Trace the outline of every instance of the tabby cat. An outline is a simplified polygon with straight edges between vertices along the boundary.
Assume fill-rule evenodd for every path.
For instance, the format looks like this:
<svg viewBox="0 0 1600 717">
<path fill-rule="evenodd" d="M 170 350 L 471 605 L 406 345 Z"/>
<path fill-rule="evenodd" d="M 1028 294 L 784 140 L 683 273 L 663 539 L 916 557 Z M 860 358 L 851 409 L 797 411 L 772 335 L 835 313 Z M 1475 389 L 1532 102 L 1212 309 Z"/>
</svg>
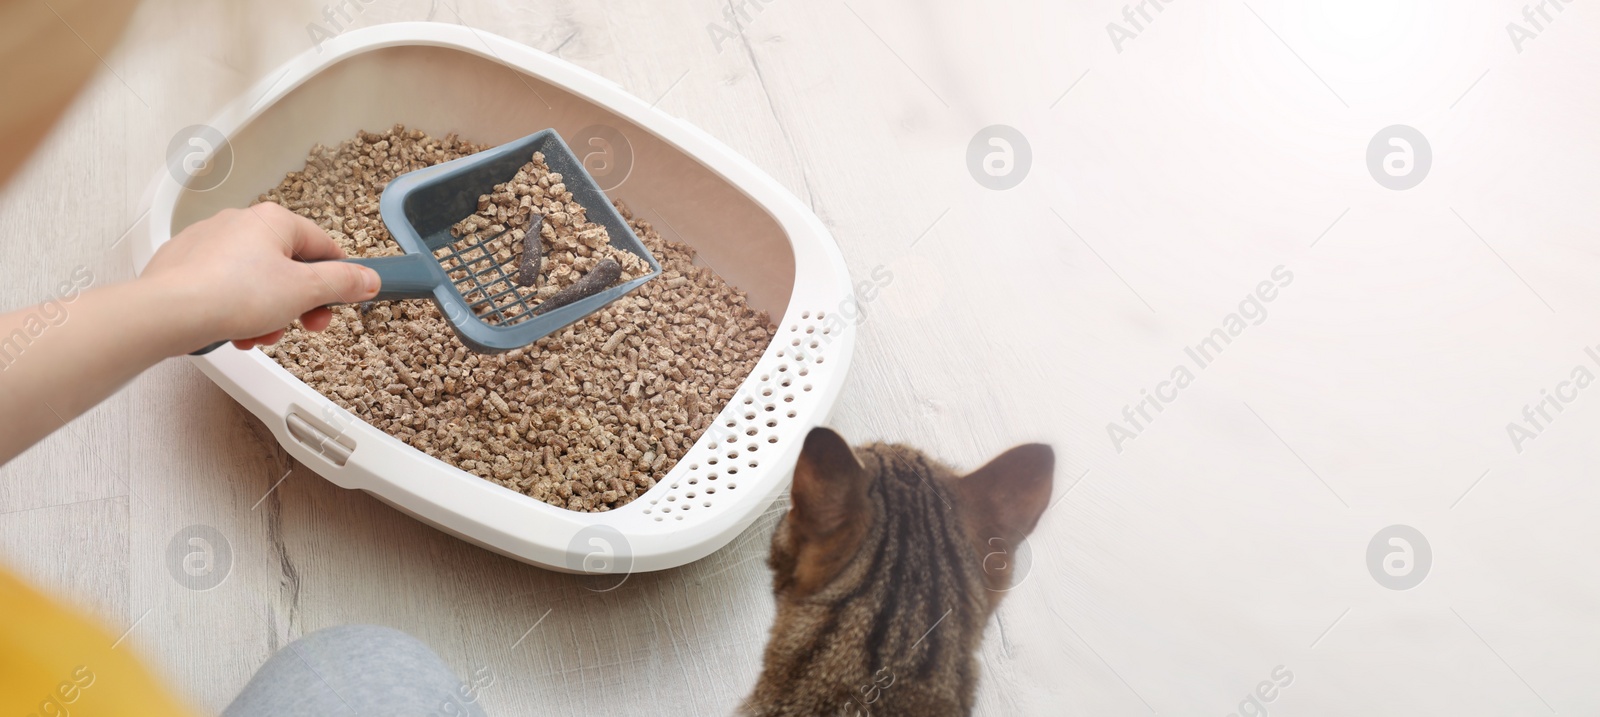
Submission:
<svg viewBox="0 0 1600 717">
<path fill-rule="evenodd" d="M 1009 554 L 1033 529 L 1050 498 L 1055 455 L 1047 445 L 1031 444 L 1012 449 L 966 477 L 907 446 L 875 444 L 853 450 L 836 432 L 818 427 L 807 436 L 794 476 L 791 508 L 775 530 L 769 561 L 774 577 L 777 612 L 757 685 L 740 710 L 749 717 L 872 717 L 969 715 L 979 671 L 974 655 L 987 621 L 1012 582 Z"/>
</svg>

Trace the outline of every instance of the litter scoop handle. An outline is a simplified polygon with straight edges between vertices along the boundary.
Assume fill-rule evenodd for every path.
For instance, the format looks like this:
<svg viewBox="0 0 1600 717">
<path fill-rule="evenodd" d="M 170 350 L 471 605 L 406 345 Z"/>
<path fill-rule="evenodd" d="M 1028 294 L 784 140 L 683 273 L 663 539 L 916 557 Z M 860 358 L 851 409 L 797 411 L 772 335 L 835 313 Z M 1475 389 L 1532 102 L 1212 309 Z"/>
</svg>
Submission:
<svg viewBox="0 0 1600 717">
<path fill-rule="evenodd" d="M 369 301 L 385 301 L 411 299 L 429 299 L 434 297 L 434 291 L 440 284 L 437 271 L 437 261 L 432 257 L 419 254 L 406 254 L 397 256 L 345 259 L 340 261 L 365 266 L 377 272 L 381 281 L 380 292 Z"/>
<path fill-rule="evenodd" d="M 405 254 L 396 256 L 358 258 L 338 260 L 367 267 L 378 273 L 381 281 L 379 293 L 370 301 L 381 301 L 434 298 L 433 292 L 440 285 L 435 271 L 438 263 L 432 257 L 419 254 Z M 225 340 L 216 342 L 191 353 L 190 355 L 205 355 L 229 342 Z"/>
</svg>

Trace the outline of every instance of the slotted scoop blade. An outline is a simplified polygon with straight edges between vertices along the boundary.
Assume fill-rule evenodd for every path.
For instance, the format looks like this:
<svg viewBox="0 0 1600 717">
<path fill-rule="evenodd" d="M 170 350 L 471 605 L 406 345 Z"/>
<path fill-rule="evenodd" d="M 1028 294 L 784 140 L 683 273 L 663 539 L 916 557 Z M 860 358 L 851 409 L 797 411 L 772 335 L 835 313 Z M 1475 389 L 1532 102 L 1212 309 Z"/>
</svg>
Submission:
<svg viewBox="0 0 1600 717">
<path fill-rule="evenodd" d="M 477 352 L 496 353 L 523 347 L 588 316 L 661 274 L 661 267 L 555 130 L 547 129 L 485 151 L 401 175 L 387 185 L 380 198 L 380 212 L 387 229 L 405 253 L 398 256 L 343 260 L 374 268 L 383 281 L 375 300 L 433 299 L 462 342 Z M 527 302 L 514 287 L 514 271 L 495 259 L 487 245 L 499 238 L 475 232 L 463 237 L 452 236 L 451 227 L 477 211 L 479 196 L 492 192 L 494 185 L 510 181 L 535 152 L 542 152 L 550 171 L 561 174 L 564 183 L 591 222 L 605 227 L 612 246 L 642 258 L 651 272 L 558 308 L 540 312 L 538 303 Z M 204 354 L 227 342 L 218 342 L 195 353 Z M 529 232 L 538 232 L 537 218 L 530 222 Z"/>
</svg>

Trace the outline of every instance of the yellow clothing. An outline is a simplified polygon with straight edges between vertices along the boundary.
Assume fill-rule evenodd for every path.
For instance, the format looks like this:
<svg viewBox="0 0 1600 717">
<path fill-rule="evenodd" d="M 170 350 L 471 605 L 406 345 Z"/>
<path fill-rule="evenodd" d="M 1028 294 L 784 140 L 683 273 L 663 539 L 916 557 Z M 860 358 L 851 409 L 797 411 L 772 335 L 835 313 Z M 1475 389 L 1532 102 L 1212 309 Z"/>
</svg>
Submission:
<svg viewBox="0 0 1600 717">
<path fill-rule="evenodd" d="M 23 715 L 27 717 L 162 716 L 182 717 L 193 714 L 170 694 L 135 658 L 126 640 L 114 647 L 117 638 L 75 611 L 59 605 L 0 568 L 0 715 Z"/>
</svg>

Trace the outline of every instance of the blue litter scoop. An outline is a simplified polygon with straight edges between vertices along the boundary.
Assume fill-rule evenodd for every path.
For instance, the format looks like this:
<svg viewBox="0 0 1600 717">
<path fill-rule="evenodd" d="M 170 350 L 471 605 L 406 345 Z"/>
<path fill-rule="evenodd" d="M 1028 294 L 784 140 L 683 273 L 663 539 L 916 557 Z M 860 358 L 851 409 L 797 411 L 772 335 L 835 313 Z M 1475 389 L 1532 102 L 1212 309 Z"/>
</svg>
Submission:
<svg viewBox="0 0 1600 717">
<path fill-rule="evenodd" d="M 380 198 L 380 214 L 389 232 L 403 250 L 404 255 L 341 260 L 369 267 L 381 276 L 381 289 L 373 301 L 432 299 L 465 345 L 481 353 L 497 353 L 526 346 L 597 311 L 661 274 L 662 268 L 558 134 L 551 128 L 485 151 L 401 175 L 387 185 Z M 544 312 L 540 303 L 529 303 L 517 290 L 515 267 L 501 264 L 486 245 L 499 237 L 453 236 L 450 228 L 478 210 L 478 198 L 493 191 L 494 186 L 511 180 L 536 152 L 542 152 L 549 170 L 561 174 L 566 187 L 591 221 L 606 228 L 612 246 L 636 255 L 649 265 L 650 273 Z M 535 216 L 527 230 L 537 240 L 540 218 Z M 221 340 L 194 353 L 203 355 L 229 342 Z"/>
</svg>

